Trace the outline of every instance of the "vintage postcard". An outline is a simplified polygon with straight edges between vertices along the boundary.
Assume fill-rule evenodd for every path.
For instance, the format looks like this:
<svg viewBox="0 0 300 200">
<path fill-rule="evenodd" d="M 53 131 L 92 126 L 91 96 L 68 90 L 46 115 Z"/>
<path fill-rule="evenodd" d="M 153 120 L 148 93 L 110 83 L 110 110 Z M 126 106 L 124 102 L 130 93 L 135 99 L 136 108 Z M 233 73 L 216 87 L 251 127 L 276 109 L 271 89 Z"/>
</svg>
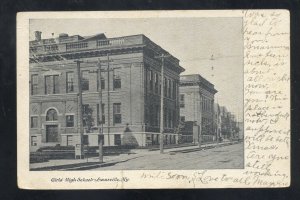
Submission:
<svg viewBox="0 0 300 200">
<path fill-rule="evenodd" d="M 249 10 L 179 11 L 66 12 L 23 12 L 17 14 L 17 48 L 18 186 L 25 189 L 120 189 L 143 188 L 251 188 L 290 187 L 290 19 L 288 10 Z"/>
</svg>

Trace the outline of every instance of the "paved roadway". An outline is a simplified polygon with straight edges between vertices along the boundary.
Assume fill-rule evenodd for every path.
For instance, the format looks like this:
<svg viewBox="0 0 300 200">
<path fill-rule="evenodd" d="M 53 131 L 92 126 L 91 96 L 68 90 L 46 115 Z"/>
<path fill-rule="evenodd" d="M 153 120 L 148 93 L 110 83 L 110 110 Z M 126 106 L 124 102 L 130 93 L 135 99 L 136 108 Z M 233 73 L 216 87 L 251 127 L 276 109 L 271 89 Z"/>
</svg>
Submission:
<svg viewBox="0 0 300 200">
<path fill-rule="evenodd" d="M 243 168 L 244 159 L 243 150 L 243 143 L 239 143 L 237 144 L 198 151 L 186 152 L 173 152 L 169 151 L 163 154 L 159 154 L 159 151 L 147 152 L 140 152 L 136 154 L 122 155 L 122 159 L 118 159 L 118 161 L 114 162 L 109 166 L 96 168 L 91 170 L 159 170 L 180 170 L 203 169 L 238 169 Z"/>
</svg>

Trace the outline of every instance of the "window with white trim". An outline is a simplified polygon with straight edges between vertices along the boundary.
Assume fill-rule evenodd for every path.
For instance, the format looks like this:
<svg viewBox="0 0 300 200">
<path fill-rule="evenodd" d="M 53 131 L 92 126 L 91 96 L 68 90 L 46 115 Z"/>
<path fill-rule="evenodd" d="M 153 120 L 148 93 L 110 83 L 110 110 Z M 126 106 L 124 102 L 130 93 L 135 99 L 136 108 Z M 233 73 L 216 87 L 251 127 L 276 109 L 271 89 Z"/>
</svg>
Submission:
<svg viewBox="0 0 300 200">
<path fill-rule="evenodd" d="M 118 124 L 122 123 L 121 107 L 121 103 L 114 103 L 113 106 L 113 116 L 114 124 Z"/>
<path fill-rule="evenodd" d="M 74 115 L 66 115 L 66 127 L 74 127 Z"/>
<path fill-rule="evenodd" d="M 34 74 L 35 75 L 31 75 L 31 95 L 34 95 L 38 94 L 38 75 Z"/>
<path fill-rule="evenodd" d="M 31 119 L 31 128 L 37 128 L 38 126 L 38 117 L 36 116 L 32 116 Z"/>
<path fill-rule="evenodd" d="M 37 146 L 37 136 L 31 136 L 31 146 Z"/>
</svg>

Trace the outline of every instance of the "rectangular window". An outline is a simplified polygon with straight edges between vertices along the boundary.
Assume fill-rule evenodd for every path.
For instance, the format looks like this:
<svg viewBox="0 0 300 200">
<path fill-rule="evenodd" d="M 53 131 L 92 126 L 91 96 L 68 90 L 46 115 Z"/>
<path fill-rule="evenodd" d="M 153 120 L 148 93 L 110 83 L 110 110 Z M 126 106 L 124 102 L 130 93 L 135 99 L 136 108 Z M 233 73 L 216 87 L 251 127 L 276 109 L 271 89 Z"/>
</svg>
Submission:
<svg viewBox="0 0 300 200">
<path fill-rule="evenodd" d="M 59 92 L 59 76 L 58 75 L 54 75 L 53 78 L 53 94 L 58 94 Z"/>
<path fill-rule="evenodd" d="M 207 100 L 207 109 L 209 112 L 210 108 L 210 103 L 208 98 Z"/>
<path fill-rule="evenodd" d="M 169 110 L 168 115 L 168 120 L 169 122 L 168 123 L 170 128 L 173 128 L 172 117 L 172 110 Z"/>
<path fill-rule="evenodd" d="M 173 92 L 172 96 L 173 94 L 173 99 L 176 99 L 177 94 L 176 96 L 177 92 L 176 83 L 174 80 L 172 86 L 173 84 Z"/>
<path fill-rule="evenodd" d="M 51 75 L 49 76 L 45 76 L 45 94 L 58 94 L 59 92 L 59 76 L 57 75 Z"/>
<path fill-rule="evenodd" d="M 82 91 L 88 91 L 89 89 L 89 71 L 87 70 L 83 71 L 82 70 L 81 79 L 81 87 Z"/>
<path fill-rule="evenodd" d="M 180 116 L 180 120 L 181 122 L 185 122 L 185 116 Z"/>
<path fill-rule="evenodd" d="M 67 135 L 67 146 L 73 146 L 73 136 L 71 135 Z"/>
<path fill-rule="evenodd" d="M 117 146 L 121 145 L 121 135 L 119 134 L 115 134 L 114 137 L 114 145 L 119 145 Z"/>
<path fill-rule="evenodd" d="M 171 81 L 172 80 L 168 79 L 167 86 L 168 90 L 167 95 L 170 99 L 171 96 Z"/>
<path fill-rule="evenodd" d="M 105 89 L 105 79 L 103 78 L 101 78 L 101 88 L 104 89 Z"/>
<path fill-rule="evenodd" d="M 167 78 L 164 78 L 164 96 L 167 97 L 167 91 L 168 93 L 167 86 Z"/>
<path fill-rule="evenodd" d="M 184 108 L 185 106 L 185 98 L 184 94 L 180 94 L 180 100 L 179 105 L 180 103 L 180 108 Z"/>
<path fill-rule="evenodd" d="M 37 128 L 38 126 L 38 117 L 36 116 L 32 117 L 31 118 L 31 128 Z"/>
<path fill-rule="evenodd" d="M 102 145 L 104 145 L 104 135 L 98 135 L 98 144 L 100 144 L 100 138 L 102 141 Z"/>
<path fill-rule="evenodd" d="M 159 78 L 159 93 L 161 96 L 161 82 L 162 84 L 161 80 L 162 82 L 162 77 L 160 75 Z"/>
<path fill-rule="evenodd" d="M 120 89 L 121 87 L 121 77 L 119 75 L 116 75 L 115 74 L 113 83 L 114 89 Z"/>
<path fill-rule="evenodd" d="M 74 92 L 74 73 L 72 72 L 67 72 L 66 75 L 66 82 L 67 80 L 66 84 L 67 88 L 67 93 L 72 92 Z"/>
<path fill-rule="evenodd" d="M 82 137 L 83 143 L 85 145 L 89 145 L 89 139 L 88 141 L 89 137 L 88 135 L 83 135 L 83 139 Z"/>
<path fill-rule="evenodd" d="M 208 98 L 208 103 L 207 101 L 208 105 L 208 111 L 211 111 L 211 102 Z"/>
<path fill-rule="evenodd" d="M 31 136 L 31 146 L 37 146 L 37 136 Z"/>
<path fill-rule="evenodd" d="M 53 93 L 53 89 L 52 76 L 45 76 L 45 94 L 52 94 Z"/>
<path fill-rule="evenodd" d="M 115 124 L 122 123 L 121 112 L 121 103 L 114 103 L 113 106 L 113 113 L 114 119 L 113 117 L 114 123 Z"/>
<path fill-rule="evenodd" d="M 99 91 L 100 87 L 100 82 L 101 80 L 101 89 L 104 90 L 105 88 L 105 80 L 103 76 L 102 75 L 100 80 L 99 82 L 99 77 L 97 80 L 97 88 Z"/>
<path fill-rule="evenodd" d="M 66 115 L 66 127 L 74 127 L 74 115 Z"/>
<path fill-rule="evenodd" d="M 209 100 L 207 98 L 206 103 L 206 110 L 209 111 Z"/>
<path fill-rule="evenodd" d="M 153 90 L 153 75 L 152 70 L 149 70 L 149 89 L 151 93 Z"/>
<path fill-rule="evenodd" d="M 105 88 L 105 80 L 102 74 L 101 76 L 101 80 L 99 76 L 100 74 L 98 71 L 97 78 L 97 88 L 99 91 L 100 87 L 100 80 L 101 82 L 101 89 L 104 90 Z"/>
<path fill-rule="evenodd" d="M 38 94 L 38 75 L 32 75 L 31 78 L 31 95 L 35 95 Z"/>
<path fill-rule="evenodd" d="M 158 80 L 159 82 L 158 78 L 158 74 L 156 72 L 154 76 L 155 89 L 155 93 L 158 94 L 159 90 L 158 85 L 159 87 Z"/>
<path fill-rule="evenodd" d="M 105 111 L 104 113 L 105 108 L 105 104 L 102 104 L 102 122 L 100 119 L 100 115 L 99 104 L 97 104 L 97 122 L 99 126 L 101 123 L 105 124 Z"/>
<path fill-rule="evenodd" d="M 176 118 L 177 120 L 177 114 L 176 110 L 173 110 L 172 119 L 172 125 L 174 128 L 176 123 L 177 125 L 176 120 L 177 122 Z"/>
</svg>

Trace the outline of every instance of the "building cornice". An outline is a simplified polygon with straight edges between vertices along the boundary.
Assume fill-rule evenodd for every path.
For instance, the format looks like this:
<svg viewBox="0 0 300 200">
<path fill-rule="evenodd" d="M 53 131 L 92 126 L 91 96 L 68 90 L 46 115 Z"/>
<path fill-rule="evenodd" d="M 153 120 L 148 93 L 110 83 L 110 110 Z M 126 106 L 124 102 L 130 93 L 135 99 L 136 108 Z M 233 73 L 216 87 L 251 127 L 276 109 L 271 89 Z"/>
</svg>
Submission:
<svg viewBox="0 0 300 200">
<path fill-rule="evenodd" d="M 80 50 L 76 51 L 58 52 L 53 52 L 45 54 L 31 54 L 30 57 L 30 62 L 33 63 L 45 62 L 58 61 L 62 61 L 78 59 L 85 58 L 97 57 L 104 56 L 108 54 L 112 55 L 123 54 L 134 53 L 141 52 L 143 49 L 144 45 L 131 45 L 129 46 L 117 47 L 97 49 Z"/>
<path fill-rule="evenodd" d="M 190 81 L 192 82 L 186 82 L 180 81 L 180 87 L 196 86 L 202 87 L 203 88 L 208 91 L 214 94 L 218 92 L 216 89 L 209 87 L 207 85 L 200 82 Z"/>
</svg>

